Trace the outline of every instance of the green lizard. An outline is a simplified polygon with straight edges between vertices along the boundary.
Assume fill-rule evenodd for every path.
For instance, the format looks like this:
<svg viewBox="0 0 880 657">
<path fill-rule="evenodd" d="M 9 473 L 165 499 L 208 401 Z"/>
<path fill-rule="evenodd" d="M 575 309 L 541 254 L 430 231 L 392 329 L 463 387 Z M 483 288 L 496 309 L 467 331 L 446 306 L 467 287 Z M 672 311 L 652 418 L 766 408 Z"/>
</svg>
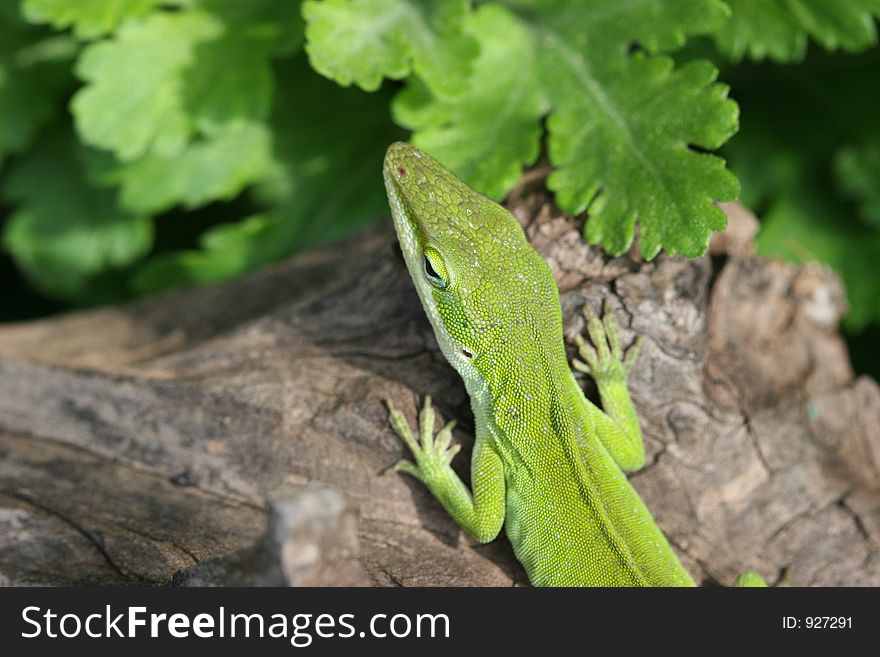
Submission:
<svg viewBox="0 0 880 657">
<path fill-rule="evenodd" d="M 640 425 L 626 386 L 627 374 L 637 356 L 640 340 L 625 354 L 621 348 L 617 324 L 608 311 L 601 320 L 589 310 L 587 326 L 592 345 L 579 339 L 579 352 L 584 361 L 574 365 L 596 379 L 604 412 L 587 400 L 571 372 L 564 349 L 561 311 L 557 287 L 547 264 L 530 245 L 517 221 L 506 209 L 467 186 L 433 158 L 400 141 L 389 146 L 384 163 L 384 179 L 398 239 L 411 276 L 445 357 L 463 378 L 474 412 L 476 432 L 471 468 L 472 494 L 449 465 L 460 446 L 450 446 L 452 422 L 433 435 L 434 415 L 429 397 L 420 415 L 419 441 L 414 437 L 404 416 L 388 402 L 392 426 L 410 448 L 416 462 L 401 461 L 390 470 L 409 473 L 424 483 L 461 527 L 480 543 L 493 540 L 503 526 L 533 585 L 688 586 L 695 585 L 623 471 L 637 470 L 645 463 Z M 763 579 L 751 572 L 739 577 L 739 585 L 762 585 Z"/>
</svg>

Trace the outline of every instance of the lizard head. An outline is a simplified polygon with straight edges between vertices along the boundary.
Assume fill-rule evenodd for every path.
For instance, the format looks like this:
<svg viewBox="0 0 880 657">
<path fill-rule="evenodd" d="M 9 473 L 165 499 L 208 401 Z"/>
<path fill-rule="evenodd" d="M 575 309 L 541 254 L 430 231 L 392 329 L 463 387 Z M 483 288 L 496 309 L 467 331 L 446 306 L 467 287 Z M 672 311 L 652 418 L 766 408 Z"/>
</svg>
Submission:
<svg viewBox="0 0 880 657">
<path fill-rule="evenodd" d="M 444 354 L 468 384 L 488 380 L 500 370 L 530 366 L 526 363 L 499 363 L 499 359 L 514 354 L 536 353 L 535 345 L 557 344 L 562 349 L 561 315 L 556 284 L 548 266 L 528 242 L 517 220 L 503 207 L 469 187 L 436 160 L 406 143 L 396 142 L 388 148 L 384 164 L 384 178 L 395 227 L 406 264 Z"/>
</svg>

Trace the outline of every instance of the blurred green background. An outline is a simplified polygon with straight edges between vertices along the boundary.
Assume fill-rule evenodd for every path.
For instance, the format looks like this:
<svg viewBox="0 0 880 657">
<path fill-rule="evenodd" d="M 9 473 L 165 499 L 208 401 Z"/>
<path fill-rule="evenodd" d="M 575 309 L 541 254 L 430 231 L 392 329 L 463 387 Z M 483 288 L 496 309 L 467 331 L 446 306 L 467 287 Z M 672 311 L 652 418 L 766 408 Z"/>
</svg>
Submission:
<svg viewBox="0 0 880 657">
<path fill-rule="evenodd" d="M 483 191 L 499 199 L 543 152 L 556 169 L 549 182 L 563 210 L 588 214 L 585 238 L 617 254 L 629 248 L 638 217 L 641 252 L 698 255 L 722 220 L 712 201 L 739 198 L 760 216 L 759 252 L 796 261 L 822 261 L 843 275 L 851 308 L 843 323 L 856 369 L 880 377 L 880 280 L 873 268 L 880 262 L 880 53 L 876 44 L 880 0 L 653 0 L 622 4 L 614 0 L 515 0 L 492 2 L 453 0 L 80 0 L 0 0 L 0 282 L 3 292 L 0 321 L 23 320 L 73 308 L 124 301 L 172 287 L 231 279 L 387 216 L 380 172 L 383 149 L 394 139 L 413 139 Z"/>
</svg>

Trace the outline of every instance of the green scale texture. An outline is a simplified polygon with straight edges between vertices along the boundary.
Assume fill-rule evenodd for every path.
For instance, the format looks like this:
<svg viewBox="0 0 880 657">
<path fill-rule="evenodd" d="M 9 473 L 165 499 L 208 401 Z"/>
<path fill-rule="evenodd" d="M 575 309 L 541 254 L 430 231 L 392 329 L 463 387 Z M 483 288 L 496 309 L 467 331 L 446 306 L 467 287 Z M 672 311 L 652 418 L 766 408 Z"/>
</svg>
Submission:
<svg viewBox="0 0 880 657">
<path fill-rule="evenodd" d="M 471 399 L 476 429 L 471 493 L 448 464 L 458 449 L 450 446 L 450 424 L 434 437 L 430 399 L 422 413 L 419 440 L 414 439 L 404 417 L 392 407 L 392 424 L 412 450 L 416 463 L 400 462 L 394 469 L 420 478 L 462 527 L 481 543 L 494 539 L 503 525 L 518 557 L 534 585 L 694 585 L 621 468 L 638 469 L 644 460 L 638 419 L 626 388 L 626 370 L 613 318 L 589 319 L 595 347 L 584 348 L 593 355 L 591 373 L 596 378 L 605 413 L 585 398 L 570 369 L 564 347 L 558 288 L 547 264 L 530 245 L 516 219 L 501 206 L 473 190 L 428 155 L 402 142 L 390 145 L 385 159 L 384 176 L 395 225 L 406 263 L 444 355 L 461 374 Z"/>
</svg>

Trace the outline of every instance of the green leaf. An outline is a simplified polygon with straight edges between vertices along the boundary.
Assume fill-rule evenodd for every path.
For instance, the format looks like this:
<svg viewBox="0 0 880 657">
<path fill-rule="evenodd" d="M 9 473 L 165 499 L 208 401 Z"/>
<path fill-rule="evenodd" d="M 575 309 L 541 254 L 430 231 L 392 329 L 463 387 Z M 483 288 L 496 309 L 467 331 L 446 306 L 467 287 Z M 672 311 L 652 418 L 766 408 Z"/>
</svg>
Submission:
<svg viewBox="0 0 880 657">
<path fill-rule="evenodd" d="M 304 21 L 302 15 L 300 0 L 225 0 L 195 0 L 197 4 L 221 18 L 229 30 L 237 31 L 251 41 L 260 50 L 281 56 L 291 55 L 300 49 L 304 36 Z"/>
<path fill-rule="evenodd" d="M 671 59 L 632 57 L 618 71 L 593 69 L 586 58 L 567 58 L 565 43 L 553 42 L 570 66 L 560 73 L 571 76 L 558 91 L 580 79 L 584 82 L 584 95 L 557 95 L 557 109 L 548 122 L 550 160 L 558 167 L 548 180 L 548 186 L 556 192 L 559 206 L 573 213 L 585 211 L 590 215 L 584 229 L 588 242 L 601 244 L 611 255 L 625 252 L 633 242 L 636 219 L 640 222 L 639 251 L 647 258 L 653 258 L 661 249 L 693 258 L 705 252 L 712 232 L 725 228 L 726 218 L 713 201 L 735 199 L 739 190 L 736 178 L 726 170 L 723 160 L 690 147 L 710 150 L 719 147 L 737 128 L 737 106 L 726 98 L 727 86 L 713 84 L 717 72 L 708 62 L 696 61 L 674 72 Z"/>
<path fill-rule="evenodd" d="M 865 223 L 880 230 L 880 141 L 864 143 L 859 146 L 847 146 L 838 152 L 835 159 L 835 171 L 839 186 L 846 196 L 859 202 L 861 216 Z"/>
<path fill-rule="evenodd" d="M 306 20 L 306 49 L 315 70 L 344 86 L 355 84 L 368 91 L 378 90 L 383 78 L 401 79 L 414 72 L 438 95 L 454 95 L 460 91 L 461 80 L 477 51 L 473 40 L 462 33 L 461 23 L 469 8 L 468 0 L 327 0 L 321 1 L 309 0 L 303 4 L 303 15 Z"/>
<path fill-rule="evenodd" d="M 133 160 L 152 150 L 162 155 L 171 156 L 180 153 L 195 130 L 195 121 L 185 106 L 186 89 L 183 83 L 183 72 L 193 63 L 197 46 L 218 37 L 223 31 L 222 23 L 209 14 L 198 10 L 172 13 L 156 13 L 141 22 L 124 24 L 114 39 L 91 44 L 84 50 L 76 68 L 76 73 L 88 83 L 73 97 L 72 106 L 78 132 L 87 144 L 112 151 L 123 161 Z"/>
<path fill-rule="evenodd" d="M 839 49 L 853 52 L 872 46 L 877 42 L 877 31 L 874 19 L 880 16 L 880 0 L 725 0 L 732 10 L 731 20 L 714 35 L 719 50 L 736 62 L 746 56 L 755 60 L 767 58 L 781 62 L 798 61 L 805 55 L 808 38 L 812 38 L 828 51 Z"/>
<path fill-rule="evenodd" d="M 542 115 L 548 112 L 548 155 L 556 169 L 548 181 L 561 208 L 575 214 L 589 212 L 585 237 L 616 255 L 630 248 L 639 221 L 639 249 L 652 259 L 661 249 L 694 257 L 705 251 L 712 231 L 723 228 L 727 219 L 713 201 L 734 199 L 739 187 L 720 159 L 702 151 L 716 149 L 737 129 L 737 107 L 727 96 L 727 86 L 715 83 L 716 69 L 702 60 L 675 70 L 671 59 L 640 52 L 629 54 L 634 43 L 649 54 L 680 47 L 689 34 L 713 32 L 728 17 L 726 6 L 717 0 L 646 0 L 636 3 L 602 0 L 575 3 L 558 0 L 512 0 L 516 13 L 497 3 L 487 3 L 461 21 L 462 34 L 479 42 L 480 54 L 472 64 L 472 75 L 459 80 L 459 88 L 438 92 L 429 76 L 419 71 L 394 103 L 394 115 L 401 124 L 416 130 L 412 139 L 480 189 L 498 199 L 516 183 L 520 170 L 537 157 Z M 363 78 L 364 63 L 373 53 L 362 50 L 362 43 L 389 45 L 389 40 L 376 39 L 372 20 L 380 16 L 376 2 L 326 2 L 307 4 L 305 13 L 312 63 L 320 70 L 324 63 L 316 58 L 316 49 L 334 56 L 333 78 L 344 82 Z M 373 68 L 366 89 L 377 86 L 381 78 L 407 75 L 406 66 Z M 325 23 L 329 19 L 374 36 L 357 40 L 329 30 Z"/>
<path fill-rule="evenodd" d="M 19 16 L 15 0 L 0 0 L 0 168 L 8 154 L 21 152 L 30 145 L 40 129 L 62 110 L 62 97 L 73 81 L 69 71 L 69 63 L 75 52 L 75 46 L 68 38 L 51 36 L 43 29 L 26 25 Z"/>
<path fill-rule="evenodd" d="M 539 119 L 548 109 L 541 90 L 536 84 L 537 74 L 530 50 L 521 46 L 532 38 L 527 29 L 508 12 L 498 5 L 485 5 L 467 18 L 465 32 L 480 40 L 481 48 L 464 92 L 451 99 L 435 98 L 419 78 L 411 78 L 406 89 L 397 95 L 392 106 L 395 119 L 400 125 L 414 130 L 413 143 L 440 158 L 470 184 L 491 197 L 500 198 L 519 180 L 524 165 L 530 164 L 539 156 L 541 129 Z"/>
<path fill-rule="evenodd" d="M 36 23 L 48 23 L 59 30 L 73 27 L 76 36 L 86 39 L 97 37 L 113 31 L 126 19 L 146 16 L 155 6 L 172 4 L 164 0 L 23 0 L 22 9 L 27 20 Z"/>
<path fill-rule="evenodd" d="M 723 228 L 727 219 L 713 201 L 734 199 L 738 192 L 737 181 L 720 159 L 702 151 L 716 149 L 737 130 L 737 106 L 727 98 L 727 86 L 715 83 L 716 69 L 703 60 L 674 69 L 672 59 L 640 52 L 629 54 L 633 41 L 650 53 L 681 46 L 688 34 L 713 30 L 728 16 L 723 4 L 713 1 L 646 1 L 633 5 L 611 0 L 571 3 L 554 0 L 517 0 L 517 15 L 499 5 L 485 5 L 465 21 L 467 32 L 480 41 L 481 52 L 462 94 L 445 100 L 420 83 L 412 81 L 395 102 L 395 117 L 404 125 L 415 129 L 414 140 L 477 186 L 498 198 L 512 187 L 522 166 L 536 158 L 541 115 L 548 111 L 548 156 L 556 169 L 547 180 L 561 208 L 574 214 L 588 212 L 585 237 L 615 255 L 630 248 L 639 221 L 639 249 L 645 257 L 653 258 L 661 249 L 694 257 L 705 252 L 711 232 Z"/>
<path fill-rule="evenodd" d="M 143 256 L 151 246 L 153 233 L 151 219 L 122 211 L 116 206 L 113 192 L 94 187 L 87 175 L 87 154 L 70 135 L 53 133 L 40 140 L 36 148 L 20 159 L 10 172 L 3 187 L 4 200 L 17 205 L 4 230 L 3 242 L 21 270 L 47 295 L 81 301 L 89 298 L 89 279 L 107 270 L 122 268 Z"/>
<path fill-rule="evenodd" d="M 168 253 L 155 256 L 135 272 L 133 279 L 133 286 L 144 294 L 178 286 L 204 284 L 226 280 L 264 265 L 267 261 L 267 248 L 278 229 L 278 217 L 265 215 L 256 215 L 234 223 L 222 224 L 207 231 L 199 238 L 200 249 Z"/>
<path fill-rule="evenodd" d="M 674 51 L 683 46 L 690 35 L 712 33 L 724 24 L 731 13 L 724 0 L 640 0 L 626 2 L 616 0 L 507 0 L 505 4 L 513 6 L 534 27 L 547 26 L 553 31 L 571 38 L 571 46 L 597 53 L 622 54 L 634 44 L 652 53 Z"/>
<path fill-rule="evenodd" d="M 648 3 L 652 10 L 609 1 L 560 5 L 540 12 L 541 23 L 532 23 L 541 47 L 538 54 L 541 76 L 553 109 L 548 121 L 550 161 L 557 167 L 547 181 L 562 208 L 573 213 L 588 212 L 585 234 L 590 243 L 599 243 L 611 254 L 619 254 L 631 247 L 636 221 L 639 225 L 639 251 L 647 258 L 653 258 L 661 249 L 691 257 L 704 253 L 712 231 L 724 228 L 727 219 L 713 201 L 734 199 L 738 192 L 737 179 L 725 169 L 723 161 L 703 151 L 716 149 L 737 130 L 737 106 L 727 98 L 727 86 L 715 83 L 716 69 L 701 59 L 674 70 L 672 59 L 638 53 L 628 57 L 624 26 L 633 25 L 638 43 L 649 51 L 681 45 L 687 33 L 708 31 L 725 19 L 725 13 L 716 2 Z"/>
<path fill-rule="evenodd" d="M 262 121 L 267 118 L 271 108 L 274 85 L 271 63 L 274 56 L 287 55 L 301 45 L 303 34 L 303 23 L 297 2 L 272 0 L 199 0 L 199 5 L 224 25 L 223 33 L 212 39 L 201 42 L 197 45 L 192 63 L 184 72 L 181 85 L 185 91 L 184 106 L 202 132 L 210 133 L 227 124 L 233 124 L 243 121 Z"/>
<path fill-rule="evenodd" d="M 264 202 L 277 204 L 276 214 L 282 218 L 280 242 L 288 245 L 285 252 L 335 239 L 388 214 L 387 204 L 381 171 L 387 144 L 403 137 L 402 131 L 394 125 L 389 114 L 390 89 L 368 94 L 356 89 L 341 88 L 318 75 L 310 68 L 306 57 L 299 57 L 278 69 L 278 93 L 272 121 L 275 144 L 275 176 L 257 192 Z"/>
<path fill-rule="evenodd" d="M 182 74 L 181 83 L 183 90 L 183 108 L 197 127 L 204 132 L 214 131 L 228 123 L 244 120 L 264 120 L 270 111 L 273 89 L 269 52 L 260 44 L 239 31 L 228 31 L 217 39 L 200 44 L 196 49 L 193 64 Z"/>
<path fill-rule="evenodd" d="M 244 3 L 228 0 L 201 0 L 196 8 L 172 13 L 158 12 L 142 22 L 125 24 L 115 39 L 87 47 L 78 70 L 90 82 L 76 97 L 72 106 L 84 138 L 88 143 L 112 150 L 119 162 L 104 162 L 100 178 L 106 184 L 120 185 L 122 205 L 135 212 L 160 212 L 179 204 L 190 209 L 215 200 L 227 200 L 269 174 L 271 166 L 271 135 L 266 124 L 274 91 L 271 61 L 276 54 L 287 52 L 301 41 L 302 23 L 295 4 L 261 0 Z M 119 97 L 127 99 L 120 109 Z"/>
<path fill-rule="evenodd" d="M 743 185 L 743 199 L 760 216 L 762 229 L 758 236 L 759 253 L 801 262 L 816 261 L 829 265 L 843 277 L 851 309 L 843 324 L 853 332 L 880 318 L 880 284 L 875 272 L 880 252 L 880 229 L 858 218 L 856 205 L 840 194 L 842 189 L 866 207 L 872 190 L 868 156 L 878 140 L 876 118 L 880 109 L 880 88 L 875 83 L 880 55 L 877 50 L 856 56 L 811 53 L 804 63 L 791 68 L 744 62 L 729 74 L 739 96 L 745 119 L 741 132 L 725 146 L 724 153 Z"/>
<path fill-rule="evenodd" d="M 344 89 L 322 78 L 309 68 L 304 55 L 276 66 L 277 90 L 271 120 L 271 129 L 274 139 L 271 172 L 254 191 L 254 200 L 268 210 L 234 223 L 214 227 L 201 236 L 198 249 L 164 254 L 149 260 L 136 272 L 134 283 L 141 292 L 151 292 L 173 285 L 187 285 L 227 279 L 250 271 L 286 256 L 298 249 L 336 238 L 387 214 L 387 205 L 381 180 L 382 159 L 387 145 L 401 136 L 388 117 L 389 93 L 368 94 L 354 89 Z"/>
<path fill-rule="evenodd" d="M 160 213 L 179 203 L 190 210 L 215 200 L 228 200 L 236 196 L 248 185 L 266 175 L 272 165 L 271 148 L 271 137 L 265 125 L 241 121 L 229 126 L 214 137 L 192 142 L 182 153 L 172 158 L 157 154 L 148 154 L 133 162 L 120 165 L 113 163 L 104 165 L 100 178 L 102 184 L 120 184 L 120 201 L 125 208 L 139 213 Z"/>
</svg>

